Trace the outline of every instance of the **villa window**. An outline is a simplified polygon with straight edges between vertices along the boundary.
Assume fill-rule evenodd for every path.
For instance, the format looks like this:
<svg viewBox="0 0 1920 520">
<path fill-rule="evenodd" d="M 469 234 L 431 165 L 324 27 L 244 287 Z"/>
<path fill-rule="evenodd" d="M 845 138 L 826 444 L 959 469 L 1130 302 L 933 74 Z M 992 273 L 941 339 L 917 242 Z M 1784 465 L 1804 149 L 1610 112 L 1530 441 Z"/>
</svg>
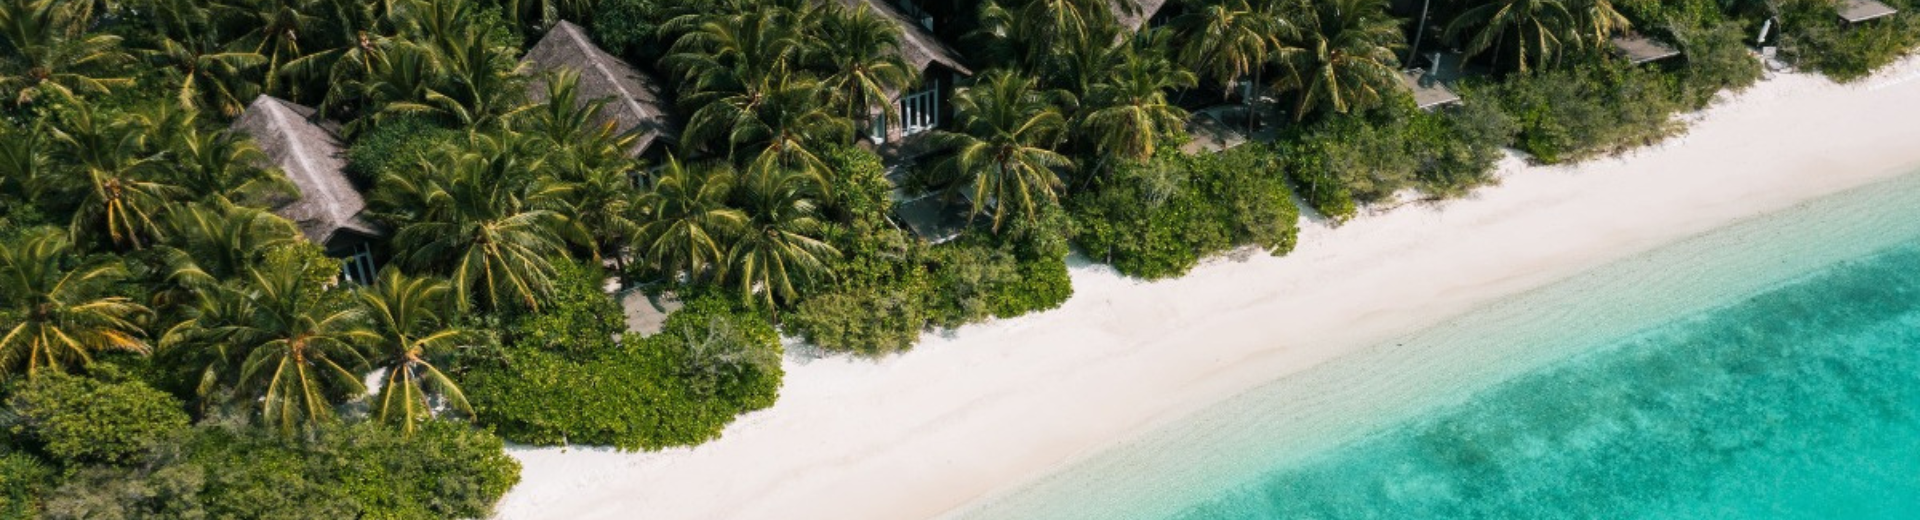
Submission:
<svg viewBox="0 0 1920 520">
<path fill-rule="evenodd" d="M 361 243 L 356 246 L 353 254 L 347 257 L 343 266 L 342 277 L 351 282 L 362 285 L 372 285 L 376 269 L 370 248 L 367 243 Z"/>
<path fill-rule="evenodd" d="M 934 28 L 934 18 L 926 11 L 914 3 L 913 0 L 899 0 L 896 4 L 904 14 L 906 14 L 910 19 L 919 21 L 923 28 L 931 32 Z"/>
<path fill-rule="evenodd" d="M 939 82 L 930 82 L 928 88 L 902 97 L 900 101 L 900 112 L 902 123 L 902 135 L 912 135 L 932 129 L 939 124 Z"/>
</svg>

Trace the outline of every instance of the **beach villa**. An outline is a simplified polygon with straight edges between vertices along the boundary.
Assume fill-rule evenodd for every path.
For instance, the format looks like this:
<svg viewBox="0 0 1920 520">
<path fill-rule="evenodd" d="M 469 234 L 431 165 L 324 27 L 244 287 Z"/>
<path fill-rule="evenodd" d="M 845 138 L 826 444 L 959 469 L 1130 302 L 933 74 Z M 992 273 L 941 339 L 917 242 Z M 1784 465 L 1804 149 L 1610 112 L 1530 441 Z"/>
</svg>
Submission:
<svg viewBox="0 0 1920 520">
<path fill-rule="evenodd" d="M 661 82 L 654 76 L 630 65 L 594 45 L 584 29 L 568 21 L 560 21 L 528 52 L 523 60 L 534 74 L 562 69 L 579 74 L 580 103 L 603 99 L 609 100 L 600 113 L 601 123 L 612 123 L 618 132 L 636 136 L 628 151 L 630 157 L 660 158 L 664 156 L 665 144 L 677 141 L 679 127 L 671 115 Z M 537 103 L 545 101 L 546 87 L 536 80 L 529 88 L 529 99 Z"/>
<path fill-rule="evenodd" d="M 318 119 L 314 109 L 262 94 L 255 99 L 232 125 L 232 130 L 251 136 L 260 149 L 297 189 L 297 197 L 274 202 L 275 213 L 295 223 L 307 239 L 323 247 L 328 255 L 346 260 L 342 274 L 346 280 L 363 284 L 370 283 L 377 270 L 373 244 L 385 234 L 382 229 L 364 217 L 366 204 L 360 192 L 345 175 L 345 150 L 336 124 Z"/>
</svg>

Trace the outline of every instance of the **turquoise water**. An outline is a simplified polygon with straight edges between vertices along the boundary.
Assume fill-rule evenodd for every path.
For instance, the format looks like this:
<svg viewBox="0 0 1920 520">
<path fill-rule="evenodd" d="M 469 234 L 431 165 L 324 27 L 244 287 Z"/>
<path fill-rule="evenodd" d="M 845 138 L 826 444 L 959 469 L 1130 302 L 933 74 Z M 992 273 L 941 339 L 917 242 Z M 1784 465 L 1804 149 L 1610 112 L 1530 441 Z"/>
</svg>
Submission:
<svg viewBox="0 0 1920 520">
<path fill-rule="evenodd" d="M 1038 480 L 999 492 L 951 515 L 962 519 L 1111 520 L 1506 518 L 1920 518 L 1920 172 L 1778 211 L 1628 257 L 1282 379 L 1172 422 Z"/>
<path fill-rule="evenodd" d="M 1734 305 L 1687 318 L 1622 339 L 1599 352 L 1504 384 L 1466 403 L 1258 480 L 1174 516 L 1182 520 L 1303 518 L 1920 518 L 1920 247 L 1901 247 L 1837 266 Z"/>
</svg>

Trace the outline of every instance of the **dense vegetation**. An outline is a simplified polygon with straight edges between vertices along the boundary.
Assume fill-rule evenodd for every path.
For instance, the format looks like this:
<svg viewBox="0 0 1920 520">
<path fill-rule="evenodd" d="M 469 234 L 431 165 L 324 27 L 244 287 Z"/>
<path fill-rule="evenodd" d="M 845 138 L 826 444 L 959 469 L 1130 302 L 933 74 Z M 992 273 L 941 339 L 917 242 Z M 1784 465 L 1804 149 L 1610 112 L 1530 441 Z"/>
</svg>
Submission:
<svg viewBox="0 0 1920 520">
<path fill-rule="evenodd" d="M 903 58 L 903 33 L 890 16 L 832 0 L 390 0 L 0 0 L 0 515 L 9 518 L 482 517 L 519 475 L 502 441 L 651 449 L 713 440 L 739 414 L 773 405 L 781 383 L 782 332 L 828 351 L 880 356 L 909 349 L 924 332 L 1056 308 L 1070 297 L 1069 249 L 1142 279 L 1178 276 L 1208 257 L 1239 249 L 1286 255 L 1306 209 L 1338 225 L 1372 206 L 1459 195 L 1494 181 L 1494 165 L 1512 148 L 1543 164 L 1579 160 L 1653 142 L 1681 130 L 1674 116 L 1757 81 L 1764 71 L 1749 47 L 1767 18 L 1782 60 L 1844 80 L 1858 79 L 1920 45 L 1920 3 L 1888 0 L 1901 14 L 1847 26 L 1826 0 L 1462 0 L 1436 3 L 1424 29 L 1375 0 L 1179 0 L 1134 35 L 1108 0 L 992 0 L 948 5 L 940 34 L 965 48 L 973 76 L 949 92 L 950 120 L 922 138 L 929 153 L 893 177 L 862 136 L 901 113 L 888 98 L 932 81 Z M 247 135 L 226 129 L 261 94 L 316 108 L 344 132 L 348 174 L 386 238 L 374 245 L 384 269 L 366 285 L 342 281 L 340 263 L 273 210 L 296 193 Z M 607 100 L 587 98 L 574 74 L 537 72 L 521 62 L 527 49 L 561 19 L 583 24 L 603 47 L 664 78 L 685 131 L 662 154 L 631 157 L 636 137 L 599 123 Z M 1465 51 L 1464 105 L 1416 110 L 1400 76 L 1409 47 Z M 964 205 L 972 223 L 956 240 L 931 246 L 892 221 L 896 193 Z M 608 283 L 686 300 L 658 335 L 629 334 Z M 1188 153 L 1188 109 L 1227 107 L 1222 120 L 1259 140 L 1222 153 Z M 1613 54 L 1607 38 L 1630 30 L 1677 46 L 1682 57 L 1635 66 Z"/>
</svg>

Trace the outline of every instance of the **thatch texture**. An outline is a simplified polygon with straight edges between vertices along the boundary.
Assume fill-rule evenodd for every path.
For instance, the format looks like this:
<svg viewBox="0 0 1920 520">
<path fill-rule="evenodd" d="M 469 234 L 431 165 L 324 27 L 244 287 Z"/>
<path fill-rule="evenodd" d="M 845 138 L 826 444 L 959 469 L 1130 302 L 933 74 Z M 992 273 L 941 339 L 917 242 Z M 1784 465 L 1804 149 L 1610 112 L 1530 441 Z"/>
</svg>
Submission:
<svg viewBox="0 0 1920 520">
<path fill-rule="evenodd" d="M 341 140 L 332 130 L 333 125 L 315 121 L 313 109 L 263 95 L 254 100 L 234 123 L 232 129 L 250 135 L 259 147 L 298 189 L 298 199 L 277 201 L 275 213 L 295 222 L 308 239 L 333 251 L 349 245 L 335 240 L 346 238 L 341 231 L 350 231 L 364 237 L 380 237 L 379 228 L 363 218 L 364 199 L 345 175 L 345 150 Z"/>
<path fill-rule="evenodd" d="M 901 42 L 901 50 L 904 58 L 919 70 L 924 71 L 933 63 L 938 63 L 954 71 L 970 76 L 974 73 L 962 63 L 957 52 L 936 37 L 917 21 L 910 18 L 898 8 L 884 0 L 840 0 L 849 8 L 857 8 L 864 3 L 875 13 L 885 16 L 900 26 L 902 35 Z"/>
<path fill-rule="evenodd" d="M 1682 53 L 1671 46 L 1644 36 L 1634 35 L 1614 36 L 1611 41 L 1617 52 L 1628 58 L 1630 62 L 1636 65 L 1678 56 Z"/>
<path fill-rule="evenodd" d="M 628 154 L 637 156 L 659 139 L 674 140 L 679 131 L 668 114 L 661 84 L 656 78 L 631 66 L 594 45 L 584 29 L 568 21 L 559 21 L 523 58 L 535 73 L 564 68 L 579 74 L 578 86 L 581 102 L 603 99 L 610 100 L 601 111 L 602 124 L 611 121 L 619 132 L 635 134 L 636 139 Z M 530 98 L 536 102 L 545 102 L 546 86 L 537 81 L 530 86 Z"/>
<path fill-rule="evenodd" d="M 1114 12 L 1119 23 L 1131 31 L 1139 31 L 1145 23 L 1158 13 L 1167 2 L 1163 0 L 1115 0 Z M 1129 2 L 1135 5 L 1135 9 L 1132 13 L 1122 8 L 1117 2 Z"/>
<path fill-rule="evenodd" d="M 1412 93 L 1418 107 L 1422 109 L 1428 109 L 1459 102 L 1461 98 L 1443 83 L 1420 69 L 1402 71 L 1403 80 Z"/>
<path fill-rule="evenodd" d="M 1838 14 L 1849 23 L 1856 23 L 1892 15 L 1896 13 L 1896 9 L 1884 3 L 1873 0 L 1843 0 L 1839 3 Z"/>
</svg>

